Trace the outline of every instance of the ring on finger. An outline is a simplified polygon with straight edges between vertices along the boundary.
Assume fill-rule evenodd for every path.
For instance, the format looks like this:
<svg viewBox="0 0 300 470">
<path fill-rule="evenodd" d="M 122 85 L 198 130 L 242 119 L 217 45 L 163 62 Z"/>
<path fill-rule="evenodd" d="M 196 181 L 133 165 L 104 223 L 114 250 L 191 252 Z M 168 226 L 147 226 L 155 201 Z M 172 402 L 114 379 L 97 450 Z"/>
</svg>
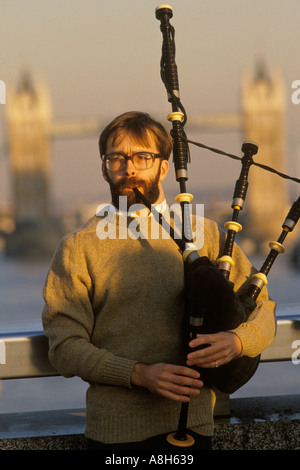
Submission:
<svg viewBox="0 0 300 470">
<path fill-rule="evenodd" d="M 219 365 L 217 361 L 215 361 L 214 367 L 217 368 L 219 367 Z"/>
</svg>

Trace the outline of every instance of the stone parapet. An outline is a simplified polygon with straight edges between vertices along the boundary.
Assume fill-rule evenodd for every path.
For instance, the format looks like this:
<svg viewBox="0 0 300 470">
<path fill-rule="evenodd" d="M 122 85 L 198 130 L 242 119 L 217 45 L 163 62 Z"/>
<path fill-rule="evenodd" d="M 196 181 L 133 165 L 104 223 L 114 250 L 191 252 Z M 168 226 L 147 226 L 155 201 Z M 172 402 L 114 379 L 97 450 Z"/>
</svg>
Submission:
<svg viewBox="0 0 300 470">
<path fill-rule="evenodd" d="M 300 450 L 300 395 L 290 395 L 286 396 L 231 399 L 230 404 L 230 416 L 217 417 L 213 441 L 213 450 Z M 26 413 L 1 414 L 0 441 L 0 450 L 86 450 L 85 440 L 83 436 L 85 421 L 85 415 L 84 410 L 61 410 Z"/>
</svg>

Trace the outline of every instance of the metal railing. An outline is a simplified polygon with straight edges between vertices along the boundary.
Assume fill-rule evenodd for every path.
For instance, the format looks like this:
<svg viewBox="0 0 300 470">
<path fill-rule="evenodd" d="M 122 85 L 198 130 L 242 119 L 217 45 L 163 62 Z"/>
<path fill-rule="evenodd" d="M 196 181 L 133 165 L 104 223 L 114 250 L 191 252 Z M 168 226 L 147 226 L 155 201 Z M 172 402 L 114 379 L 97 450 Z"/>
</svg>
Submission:
<svg viewBox="0 0 300 470">
<path fill-rule="evenodd" d="M 54 376 L 59 375 L 53 368 L 48 359 L 48 342 L 42 331 L 24 331 L 22 332 L 14 332 L 0 333 L 0 379 L 9 379 Z M 277 315 L 277 333 L 274 342 L 261 354 L 261 362 L 290 361 L 297 353 L 295 346 L 298 341 L 299 360 L 300 358 L 300 305 L 293 307 L 293 313 L 285 315 Z"/>
</svg>

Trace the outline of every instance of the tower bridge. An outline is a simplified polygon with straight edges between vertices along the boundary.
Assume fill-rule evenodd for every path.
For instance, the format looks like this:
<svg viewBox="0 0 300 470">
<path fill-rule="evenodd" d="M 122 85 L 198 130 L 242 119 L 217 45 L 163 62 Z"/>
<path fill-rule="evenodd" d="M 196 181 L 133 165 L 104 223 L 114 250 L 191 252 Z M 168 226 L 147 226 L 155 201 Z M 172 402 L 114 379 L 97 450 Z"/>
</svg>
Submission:
<svg viewBox="0 0 300 470">
<path fill-rule="evenodd" d="M 44 244 L 50 243 L 50 239 L 56 240 L 62 230 L 58 221 L 53 218 L 50 203 L 50 191 L 49 187 L 51 160 L 51 141 L 60 139 L 97 136 L 106 123 L 97 118 L 57 121 L 52 117 L 51 99 L 45 87 L 41 83 L 34 84 L 30 74 L 24 72 L 16 90 L 7 89 L 7 103 L 5 107 L 5 116 L 7 132 L 7 145 L 11 174 L 15 231 L 7 237 L 8 254 L 15 252 L 19 253 L 24 251 L 24 242 L 34 238 L 33 249 L 37 249 L 36 238 L 44 238 Z M 219 131 L 217 132 L 239 131 L 243 134 L 244 140 L 253 140 L 259 143 L 259 162 L 285 172 L 286 153 L 285 102 L 283 85 L 278 77 L 268 77 L 263 68 L 258 68 L 255 76 L 246 78 L 242 83 L 241 113 L 218 113 L 189 116 L 187 127 L 190 132 Z M 247 232 L 258 242 L 273 239 L 280 228 L 288 206 L 288 193 L 285 181 L 277 179 L 275 189 L 274 176 L 254 167 L 250 174 L 249 179 L 252 189 L 247 196 L 247 213 L 249 217 Z"/>
</svg>

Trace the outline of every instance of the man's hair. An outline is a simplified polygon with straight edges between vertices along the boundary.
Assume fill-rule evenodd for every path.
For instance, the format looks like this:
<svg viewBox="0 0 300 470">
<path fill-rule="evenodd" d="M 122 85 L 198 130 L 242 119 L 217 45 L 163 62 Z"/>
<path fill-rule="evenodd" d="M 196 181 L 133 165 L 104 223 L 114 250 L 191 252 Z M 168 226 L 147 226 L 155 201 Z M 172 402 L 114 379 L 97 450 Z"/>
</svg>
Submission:
<svg viewBox="0 0 300 470">
<path fill-rule="evenodd" d="M 145 146 L 149 146 L 149 134 L 153 137 L 159 153 L 164 159 L 168 160 L 172 150 L 172 140 L 169 134 L 162 124 L 152 118 L 149 114 L 135 111 L 127 112 L 115 118 L 102 132 L 99 139 L 99 149 L 101 157 L 106 153 L 107 142 L 109 137 L 113 136 L 112 142 L 114 145 L 123 139 L 124 135 L 128 134 L 133 141 L 139 145 Z"/>
</svg>

